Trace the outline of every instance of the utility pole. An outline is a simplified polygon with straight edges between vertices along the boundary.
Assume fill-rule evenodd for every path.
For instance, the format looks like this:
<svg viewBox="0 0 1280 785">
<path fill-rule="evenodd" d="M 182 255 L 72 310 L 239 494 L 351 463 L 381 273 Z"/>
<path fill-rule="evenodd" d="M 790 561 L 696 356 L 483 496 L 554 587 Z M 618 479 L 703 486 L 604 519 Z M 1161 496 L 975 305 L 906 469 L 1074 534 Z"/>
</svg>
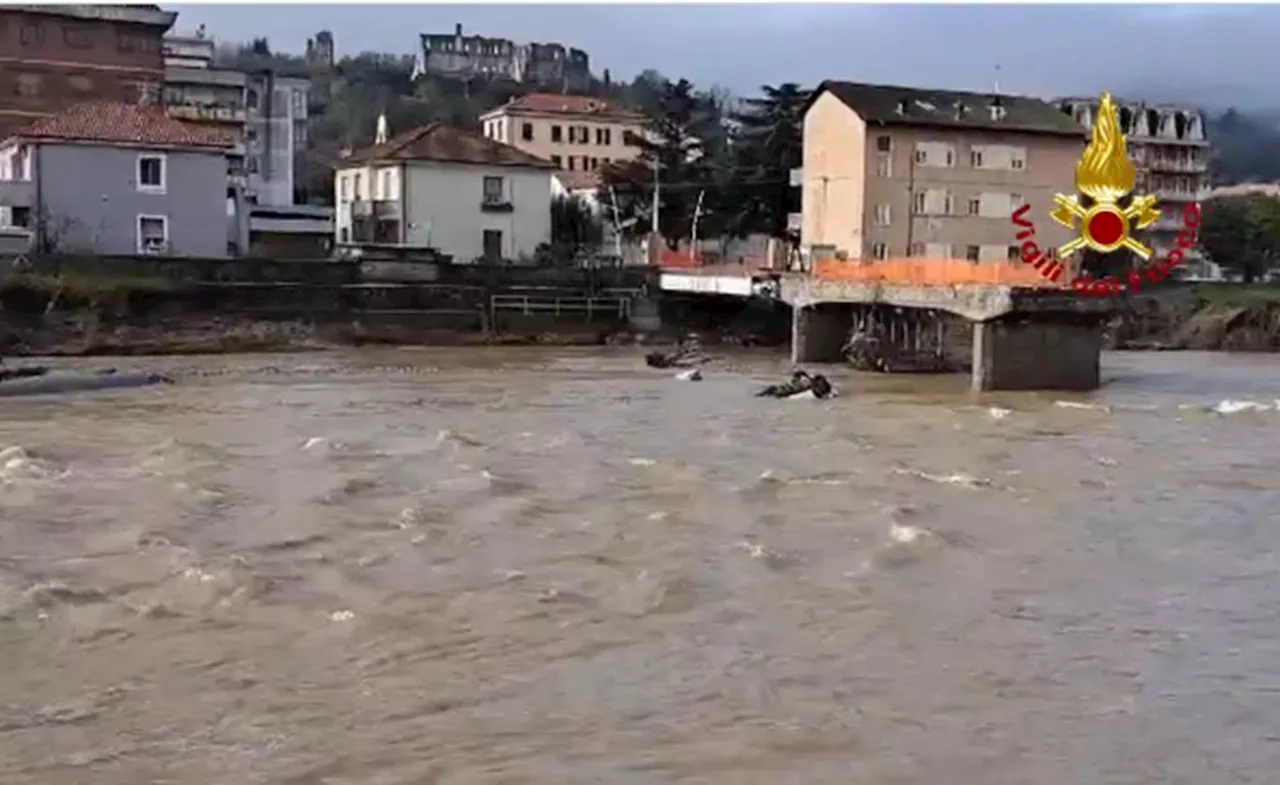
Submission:
<svg viewBox="0 0 1280 785">
<path fill-rule="evenodd" d="M 697 248 L 698 236 L 698 225 L 701 214 L 705 189 L 699 191 L 693 217 L 691 230 L 690 251 L 689 251 L 691 262 L 698 258 Z"/>
<path fill-rule="evenodd" d="M 619 260 L 619 264 L 623 263 L 622 257 L 623 253 L 622 249 L 621 228 L 619 218 L 618 204 L 614 187 L 611 183 L 609 189 L 615 237 L 615 248 L 616 254 Z"/>
<path fill-rule="evenodd" d="M 651 223 L 651 231 L 654 236 L 659 234 L 660 183 L 659 172 L 659 161 L 656 154 L 652 162 L 653 174 L 653 193 Z"/>
<path fill-rule="evenodd" d="M 906 256 L 911 256 L 914 236 L 914 223 L 916 214 L 915 207 L 916 200 L 915 187 L 916 163 L 916 151 L 911 149 L 908 177 L 908 191 Z"/>
</svg>

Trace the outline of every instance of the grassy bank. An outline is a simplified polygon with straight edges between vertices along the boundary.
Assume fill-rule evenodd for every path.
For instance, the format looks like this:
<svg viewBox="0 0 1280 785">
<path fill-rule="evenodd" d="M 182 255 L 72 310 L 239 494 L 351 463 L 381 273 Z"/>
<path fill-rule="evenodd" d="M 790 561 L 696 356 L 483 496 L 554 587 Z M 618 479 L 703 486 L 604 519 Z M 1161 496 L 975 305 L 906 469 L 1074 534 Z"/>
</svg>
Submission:
<svg viewBox="0 0 1280 785">
<path fill-rule="evenodd" d="M 292 309 L 296 318 L 258 318 L 250 308 L 264 304 L 259 300 L 236 301 L 243 290 L 211 291 L 206 287 L 159 277 L 108 275 L 69 270 L 61 274 L 15 273 L 0 278 L 0 354 L 7 356 L 86 356 L 119 355 L 145 356 L 309 351 L 338 346 L 393 345 L 481 346 L 490 345 L 596 345 L 630 338 L 619 325 L 594 325 L 531 319 L 496 330 L 480 330 L 480 315 L 453 328 L 414 318 L 414 314 L 376 318 L 366 323 L 339 310 Z M 278 307 L 288 303 L 271 296 L 267 304 Z"/>
</svg>

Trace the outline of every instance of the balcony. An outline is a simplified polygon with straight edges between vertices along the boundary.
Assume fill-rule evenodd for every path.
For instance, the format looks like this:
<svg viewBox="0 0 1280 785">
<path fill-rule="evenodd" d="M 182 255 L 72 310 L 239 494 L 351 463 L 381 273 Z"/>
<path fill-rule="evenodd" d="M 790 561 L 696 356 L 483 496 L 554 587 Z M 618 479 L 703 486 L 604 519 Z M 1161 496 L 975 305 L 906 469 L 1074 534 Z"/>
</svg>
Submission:
<svg viewBox="0 0 1280 785">
<path fill-rule="evenodd" d="M 35 203 L 35 181 L 27 180 L 0 179 L 0 206 L 13 207 L 32 207 Z"/>
<path fill-rule="evenodd" d="M 1208 167 L 1207 161 L 1199 160 L 1171 159 L 1152 156 L 1146 160 L 1145 166 L 1149 171 L 1177 173 L 1203 173 L 1207 171 Z"/>
<path fill-rule="evenodd" d="M 245 123 L 248 115 L 243 107 L 224 105 L 201 104 L 176 104 L 167 107 L 168 113 L 171 117 L 182 120 L 200 122 Z"/>
<path fill-rule="evenodd" d="M 351 203 L 351 216 L 356 219 L 372 217 L 381 220 L 400 220 L 399 202 L 391 200 L 356 200 Z"/>
<path fill-rule="evenodd" d="M 1180 204 L 1203 201 L 1209 194 L 1209 189 L 1189 189 L 1157 188 L 1150 192 L 1163 204 L 1175 203 Z"/>
<path fill-rule="evenodd" d="M 482 200 L 480 207 L 482 212 L 493 213 L 509 213 L 513 212 L 513 206 L 509 200 L 501 196 L 486 195 Z"/>
</svg>

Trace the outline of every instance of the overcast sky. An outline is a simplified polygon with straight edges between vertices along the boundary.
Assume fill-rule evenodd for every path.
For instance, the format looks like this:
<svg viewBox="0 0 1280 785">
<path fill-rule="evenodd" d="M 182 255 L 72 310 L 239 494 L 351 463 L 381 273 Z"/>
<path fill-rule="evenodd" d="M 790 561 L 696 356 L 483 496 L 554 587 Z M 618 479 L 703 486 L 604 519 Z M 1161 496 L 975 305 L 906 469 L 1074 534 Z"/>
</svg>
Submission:
<svg viewBox="0 0 1280 785">
<path fill-rule="evenodd" d="M 793 81 L 811 85 L 825 78 L 958 89 L 991 89 L 999 70 L 1002 91 L 1043 96 L 1111 91 L 1159 100 L 1184 100 L 1280 109 L 1280 89 L 1271 84 L 1280 70 L 1280 6 L 1095 5 L 1091 6 L 929 5 L 362 5 L 177 5 L 179 30 L 190 31 L 203 22 L 219 40 L 242 40 L 267 35 L 274 49 L 302 51 L 307 37 L 322 29 L 332 29 L 340 55 L 367 50 L 413 54 L 419 32 L 446 32 L 460 21 L 466 30 L 521 41 L 555 41 L 587 50 L 596 74 L 608 68 L 615 77 L 628 79 L 647 67 L 702 84 L 718 83 L 742 94 L 760 84 Z"/>
</svg>

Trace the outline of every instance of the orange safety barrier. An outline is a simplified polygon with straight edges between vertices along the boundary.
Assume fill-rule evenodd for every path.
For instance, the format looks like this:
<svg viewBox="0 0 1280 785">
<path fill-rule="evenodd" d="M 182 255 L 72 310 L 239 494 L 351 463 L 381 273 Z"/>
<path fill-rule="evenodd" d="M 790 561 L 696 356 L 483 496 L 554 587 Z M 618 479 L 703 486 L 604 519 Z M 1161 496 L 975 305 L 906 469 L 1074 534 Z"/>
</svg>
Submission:
<svg viewBox="0 0 1280 785">
<path fill-rule="evenodd" d="M 859 283 L 883 283 L 909 285 L 944 286 L 971 284 L 1045 288 L 1067 288 L 1072 278 L 1067 270 L 1057 282 L 1045 279 L 1033 266 L 1022 262 L 1004 262 L 919 258 L 907 258 L 867 261 L 820 260 L 813 263 L 812 277 L 825 281 Z"/>
</svg>

